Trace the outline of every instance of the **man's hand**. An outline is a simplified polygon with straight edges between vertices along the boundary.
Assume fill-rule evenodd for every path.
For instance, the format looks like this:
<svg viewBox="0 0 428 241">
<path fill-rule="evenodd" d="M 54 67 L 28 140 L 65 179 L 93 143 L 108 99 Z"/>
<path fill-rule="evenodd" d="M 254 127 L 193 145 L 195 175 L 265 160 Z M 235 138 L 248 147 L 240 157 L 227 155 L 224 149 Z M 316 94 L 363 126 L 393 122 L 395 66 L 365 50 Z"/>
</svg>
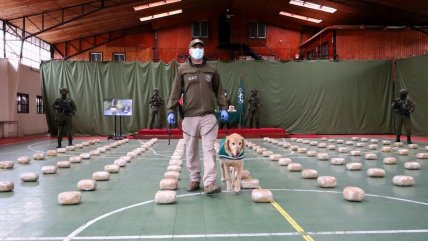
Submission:
<svg viewBox="0 0 428 241">
<path fill-rule="evenodd" d="M 170 125 L 174 125 L 175 123 L 175 117 L 173 113 L 174 112 L 170 112 L 167 117 L 167 120 Z"/>
<path fill-rule="evenodd" d="M 229 116 L 227 111 L 226 110 L 222 110 L 221 112 L 220 119 L 224 121 L 228 121 Z"/>
</svg>

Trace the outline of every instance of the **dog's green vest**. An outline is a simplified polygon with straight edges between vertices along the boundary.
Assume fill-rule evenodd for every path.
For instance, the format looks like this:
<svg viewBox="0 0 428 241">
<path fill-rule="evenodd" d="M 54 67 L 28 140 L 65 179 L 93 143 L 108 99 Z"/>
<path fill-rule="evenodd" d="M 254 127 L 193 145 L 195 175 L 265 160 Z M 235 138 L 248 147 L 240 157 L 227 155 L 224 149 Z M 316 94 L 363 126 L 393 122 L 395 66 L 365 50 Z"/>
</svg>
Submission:
<svg viewBox="0 0 428 241">
<path fill-rule="evenodd" d="M 225 149 L 224 144 L 225 146 L 225 140 L 226 140 L 225 138 L 221 140 L 219 152 L 219 157 L 223 159 L 234 160 L 240 160 L 244 158 L 244 151 L 242 150 L 237 158 L 231 157 L 228 155 Z"/>
</svg>

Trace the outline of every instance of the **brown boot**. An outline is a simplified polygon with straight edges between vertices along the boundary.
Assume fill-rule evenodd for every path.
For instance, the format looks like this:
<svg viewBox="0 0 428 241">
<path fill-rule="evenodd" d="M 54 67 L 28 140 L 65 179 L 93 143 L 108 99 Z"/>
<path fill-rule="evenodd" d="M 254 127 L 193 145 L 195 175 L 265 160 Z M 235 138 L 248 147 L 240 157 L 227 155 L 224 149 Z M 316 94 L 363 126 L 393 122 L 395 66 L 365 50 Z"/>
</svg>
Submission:
<svg viewBox="0 0 428 241">
<path fill-rule="evenodd" d="M 188 186 L 187 189 L 188 192 L 193 192 L 199 190 L 200 186 L 200 182 L 198 181 L 191 181 Z"/>
<path fill-rule="evenodd" d="M 204 188 L 205 194 L 209 195 L 212 194 L 221 192 L 221 187 L 217 186 L 214 184 L 210 184 Z"/>
</svg>

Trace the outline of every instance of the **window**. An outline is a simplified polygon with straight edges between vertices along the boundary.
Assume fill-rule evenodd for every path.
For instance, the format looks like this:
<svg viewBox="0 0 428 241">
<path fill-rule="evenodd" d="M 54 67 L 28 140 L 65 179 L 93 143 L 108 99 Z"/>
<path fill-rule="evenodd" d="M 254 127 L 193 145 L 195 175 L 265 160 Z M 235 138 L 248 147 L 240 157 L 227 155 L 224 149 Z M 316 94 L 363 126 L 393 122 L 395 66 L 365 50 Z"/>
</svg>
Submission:
<svg viewBox="0 0 428 241">
<path fill-rule="evenodd" d="M 329 54 L 328 47 L 328 43 L 327 42 L 323 43 L 320 47 L 320 58 L 323 59 L 328 59 Z"/>
<path fill-rule="evenodd" d="M 309 51 L 307 54 L 307 60 L 311 60 L 314 59 L 315 53 L 315 51 Z"/>
<path fill-rule="evenodd" d="M 90 53 L 90 61 L 93 62 L 102 62 L 103 60 L 103 58 L 102 53 L 98 52 L 96 53 Z"/>
<path fill-rule="evenodd" d="M 29 113 L 29 96 L 28 94 L 18 93 L 17 94 L 17 113 Z"/>
<path fill-rule="evenodd" d="M 260 22 L 256 21 L 254 22 L 250 22 L 250 38 L 266 38 L 266 27 L 265 23 Z"/>
<path fill-rule="evenodd" d="M 22 56 L 21 63 L 36 69 L 39 69 L 40 64 L 42 60 L 48 60 L 51 58 L 50 45 L 42 40 L 36 37 L 30 37 L 23 42 L 22 51 Z M 0 20 L 0 24 L 2 29 L 0 32 L 0 57 L 4 57 L 10 59 L 20 59 L 21 47 L 22 42 L 20 38 L 17 33 L 23 32 L 18 28 L 8 24 L 3 25 Z M 5 34 L 5 36 L 2 35 Z"/>
<path fill-rule="evenodd" d="M 36 104 L 37 114 L 44 114 L 44 111 L 43 100 L 42 96 L 37 96 L 36 99 Z"/>
<path fill-rule="evenodd" d="M 331 7 L 320 5 L 316 3 L 300 0 L 290 0 L 289 4 L 290 3 L 291 4 L 316 10 L 331 13 L 333 13 L 337 11 L 337 9 Z M 340 2 L 340 1 L 341 0 L 337 1 Z"/>
<path fill-rule="evenodd" d="M 126 57 L 125 53 L 113 53 L 112 57 L 112 61 L 114 61 L 121 62 L 126 61 Z"/>
<path fill-rule="evenodd" d="M 161 1 L 158 1 L 145 4 L 133 7 L 135 11 L 137 11 L 150 8 L 156 7 L 164 5 L 174 3 L 182 1 L 180 0 L 165 0 Z"/>
<path fill-rule="evenodd" d="M 193 32 L 193 38 L 209 37 L 208 36 L 208 21 L 195 21 L 197 22 L 193 22 L 193 28 L 192 26 Z"/>
<path fill-rule="evenodd" d="M 42 44 L 41 45 L 41 40 L 35 37 L 32 37 L 24 41 L 22 63 L 25 65 L 30 66 L 35 68 L 39 68 L 39 66 L 42 60 L 42 58 L 45 60 L 44 56 L 46 55 L 46 51 L 50 52 L 46 50 L 41 48 Z"/>
<path fill-rule="evenodd" d="M 19 38 L 15 35 L 10 33 L 5 30 L 6 31 L 6 35 L 5 37 L 6 41 L 5 42 L 6 58 L 11 59 L 19 59 L 21 42 Z"/>
</svg>

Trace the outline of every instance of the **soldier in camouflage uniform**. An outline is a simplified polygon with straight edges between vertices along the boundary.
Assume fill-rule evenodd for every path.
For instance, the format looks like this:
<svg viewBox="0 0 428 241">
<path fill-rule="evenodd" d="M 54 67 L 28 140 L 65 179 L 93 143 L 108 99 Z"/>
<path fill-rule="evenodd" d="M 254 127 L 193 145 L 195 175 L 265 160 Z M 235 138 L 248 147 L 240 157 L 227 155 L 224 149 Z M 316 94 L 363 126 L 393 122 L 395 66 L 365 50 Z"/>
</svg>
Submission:
<svg viewBox="0 0 428 241">
<path fill-rule="evenodd" d="M 249 106 L 249 107 L 246 120 L 247 119 L 249 119 L 250 123 L 250 127 L 251 129 L 253 125 L 253 121 L 255 118 L 255 122 L 256 128 L 259 128 L 260 113 L 259 109 L 260 109 L 262 105 L 262 101 L 259 95 L 258 96 L 258 92 L 255 88 L 254 90 L 251 90 L 251 95 L 249 99 L 248 98 Z"/>
<path fill-rule="evenodd" d="M 395 99 L 392 104 L 394 112 L 395 127 L 396 137 L 396 142 L 400 142 L 400 138 L 403 124 L 406 133 L 407 139 L 407 144 L 412 144 L 411 137 L 411 114 L 415 109 L 415 105 L 413 101 L 408 95 L 408 90 L 404 89 L 399 90 L 400 98 Z"/>
<path fill-rule="evenodd" d="M 155 118 L 157 118 L 157 128 L 162 128 L 161 108 L 164 104 L 164 102 L 160 95 L 159 96 L 159 91 L 158 89 L 154 89 L 153 91 L 153 95 L 152 95 L 149 103 L 150 105 L 150 113 L 149 128 L 152 129 L 154 124 Z"/>
<path fill-rule="evenodd" d="M 67 145 L 72 146 L 72 142 L 73 138 L 72 133 L 72 115 L 74 115 L 77 109 L 75 104 L 73 100 L 67 97 L 68 92 L 69 92 L 67 88 L 60 88 L 61 98 L 57 98 L 53 104 L 53 108 L 55 111 L 55 119 L 57 126 L 58 131 L 57 136 L 58 145 L 57 148 L 62 148 L 61 142 L 62 142 L 63 133 L 66 129 L 68 138 L 69 144 Z"/>
</svg>

